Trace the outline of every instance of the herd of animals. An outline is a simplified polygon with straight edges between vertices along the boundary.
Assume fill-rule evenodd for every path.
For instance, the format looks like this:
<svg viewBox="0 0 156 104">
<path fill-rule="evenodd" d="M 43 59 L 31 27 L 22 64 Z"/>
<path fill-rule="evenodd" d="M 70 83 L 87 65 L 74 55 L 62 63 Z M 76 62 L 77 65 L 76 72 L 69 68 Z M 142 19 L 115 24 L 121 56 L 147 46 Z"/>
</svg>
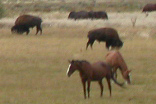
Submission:
<svg viewBox="0 0 156 104">
<path fill-rule="evenodd" d="M 102 62 L 100 61 L 93 63 L 91 63 L 85 60 L 71 60 L 67 71 L 67 75 L 70 77 L 77 69 L 79 71 L 81 80 L 83 85 L 84 97 L 85 99 L 90 97 L 90 85 L 91 81 L 96 81 L 99 83 L 101 90 L 101 97 L 103 94 L 103 88 L 102 79 L 106 77 L 111 97 L 111 86 L 110 79 L 112 79 L 115 83 L 121 87 L 123 87 L 123 83 L 119 83 L 117 80 L 117 69 L 121 70 L 121 74 L 125 81 L 127 81 L 129 85 L 131 82 L 130 78 L 130 74 L 131 70 L 129 70 L 125 62 L 123 57 L 119 51 L 117 50 L 109 50 L 111 46 L 112 49 L 116 48 L 120 49 L 123 45 L 123 43 L 120 38 L 117 31 L 115 29 L 107 27 L 103 27 L 105 28 L 94 29 L 89 31 L 88 34 L 88 41 L 86 45 L 86 50 L 90 44 L 91 49 L 95 40 L 101 42 L 106 42 L 106 47 L 109 51 L 106 56 L 106 62 Z M 40 34 L 42 34 L 42 30 L 41 26 L 42 20 L 40 17 L 29 15 L 21 15 L 16 19 L 15 24 L 11 29 L 11 32 L 14 33 L 22 34 L 26 32 L 27 36 L 30 32 L 29 28 L 32 28 L 36 26 L 36 36 L 40 30 Z M 73 20 L 82 19 L 108 19 L 107 13 L 103 11 L 88 11 L 90 12 L 85 11 L 81 11 L 77 12 L 73 11 L 69 13 L 68 19 L 75 19 Z M 148 4 L 146 5 L 145 5 L 142 11 L 143 12 L 147 12 L 156 11 L 156 4 Z M 87 82 L 87 87 L 88 97 L 86 94 L 86 84 Z"/>
</svg>

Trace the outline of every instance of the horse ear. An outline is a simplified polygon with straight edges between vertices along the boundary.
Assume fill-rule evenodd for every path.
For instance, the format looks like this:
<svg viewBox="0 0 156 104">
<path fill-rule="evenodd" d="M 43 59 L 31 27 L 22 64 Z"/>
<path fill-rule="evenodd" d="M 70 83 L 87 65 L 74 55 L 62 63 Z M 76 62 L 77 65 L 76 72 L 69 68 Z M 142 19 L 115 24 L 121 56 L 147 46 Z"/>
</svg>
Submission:
<svg viewBox="0 0 156 104">
<path fill-rule="evenodd" d="M 129 73 L 133 70 L 128 70 L 128 74 Z"/>
<path fill-rule="evenodd" d="M 131 70 L 128 70 L 127 69 L 126 74 L 130 74 Z"/>
</svg>

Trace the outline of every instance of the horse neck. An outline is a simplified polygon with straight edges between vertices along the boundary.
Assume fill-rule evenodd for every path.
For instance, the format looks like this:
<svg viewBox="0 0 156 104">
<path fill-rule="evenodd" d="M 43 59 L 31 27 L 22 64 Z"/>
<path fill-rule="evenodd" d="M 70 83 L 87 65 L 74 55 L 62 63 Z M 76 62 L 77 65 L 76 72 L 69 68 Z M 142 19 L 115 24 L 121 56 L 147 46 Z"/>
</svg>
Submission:
<svg viewBox="0 0 156 104">
<path fill-rule="evenodd" d="M 90 67 L 90 64 L 86 63 L 83 63 L 82 66 L 78 66 L 78 71 L 79 69 L 80 74 L 84 74 L 87 75 L 92 71 L 91 68 L 87 68 Z"/>
<path fill-rule="evenodd" d="M 127 72 L 128 68 L 124 60 L 122 60 L 119 64 L 120 69 L 122 73 L 123 74 L 126 70 Z"/>
</svg>

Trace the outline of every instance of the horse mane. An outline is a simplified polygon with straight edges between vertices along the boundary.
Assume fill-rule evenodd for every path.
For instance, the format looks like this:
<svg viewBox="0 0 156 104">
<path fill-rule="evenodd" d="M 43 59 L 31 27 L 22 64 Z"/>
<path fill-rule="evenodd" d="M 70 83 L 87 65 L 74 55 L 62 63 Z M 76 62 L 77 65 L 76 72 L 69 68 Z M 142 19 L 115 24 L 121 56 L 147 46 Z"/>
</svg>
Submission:
<svg viewBox="0 0 156 104">
<path fill-rule="evenodd" d="M 80 62 L 82 62 L 90 64 L 89 62 L 85 60 L 81 60 Z"/>
<path fill-rule="evenodd" d="M 90 64 L 88 61 L 84 60 L 71 60 L 74 62 L 86 63 Z"/>
</svg>

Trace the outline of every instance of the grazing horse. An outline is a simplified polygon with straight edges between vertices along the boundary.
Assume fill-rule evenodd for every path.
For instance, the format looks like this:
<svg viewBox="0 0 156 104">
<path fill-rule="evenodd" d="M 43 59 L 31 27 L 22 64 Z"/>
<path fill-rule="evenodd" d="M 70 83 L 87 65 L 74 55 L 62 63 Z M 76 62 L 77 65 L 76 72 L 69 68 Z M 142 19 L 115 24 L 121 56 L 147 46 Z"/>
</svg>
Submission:
<svg viewBox="0 0 156 104">
<path fill-rule="evenodd" d="M 128 70 L 128 68 L 122 56 L 119 51 L 110 51 L 106 56 L 106 62 L 108 63 L 112 66 L 113 70 L 113 75 L 115 75 L 117 79 L 117 73 L 116 72 L 118 68 L 119 68 L 123 77 L 128 83 L 129 85 L 131 83 L 130 76 L 130 74 L 131 70 Z"/>
<path fill-rule="evenodd" d="M 103 88 L 102 79 L 105 77 L 107 81 L 110 93 L 110 97 L 111 95 L 111 86 L 110 79 L 111 79 L 118 85 L 122 87 L 124 85 L 119 83 L 115 80 L 115 79 L 112 72 L 111 67 L 107 64 L 103 62 L 98 62 L 91 64 L 88 62 L 84 60 L 81 61 L 77 60 L 73 60 L 68 62 L 70 63 L 68 70 L 67 71 L 68 78 L 69 77 L 77 70 L 79 71 L 81 79 L 83 85 L 84 95 L 85 100 L 86 98 L 86 81 L 88 85 L 87 89 L 88 93 L 88 99 L 90 96 L 90 87 L 91 81 L 98 81 L 99 84 L 101 89 L 101 98 L 103 94 Z"/>
</svg>

